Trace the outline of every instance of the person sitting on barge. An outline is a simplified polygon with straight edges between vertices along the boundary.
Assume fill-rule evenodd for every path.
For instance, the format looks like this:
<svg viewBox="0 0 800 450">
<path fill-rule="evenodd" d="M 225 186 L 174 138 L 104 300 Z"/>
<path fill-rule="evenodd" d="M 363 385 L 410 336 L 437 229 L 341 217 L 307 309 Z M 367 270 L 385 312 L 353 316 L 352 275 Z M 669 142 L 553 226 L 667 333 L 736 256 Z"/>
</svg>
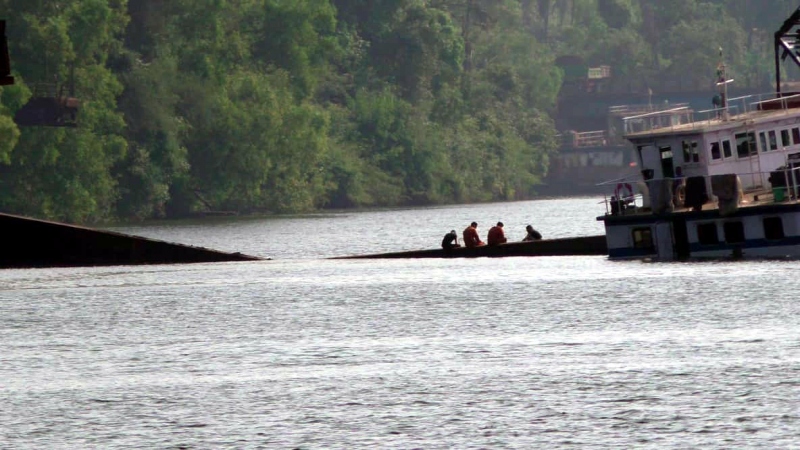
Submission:
<svg viewBox="0 0 800 450">
<path fill-rule="evenodd" d="M 527 233 L 523 241 L 535 241 L 540 240 L 542 239 L 542 235 L 529 224 L 526 228 Z"/>
<path fill-rule="evenodd" d="M 487 240 L 487 244 L 490 246 L 495 246 L 507 242 L 504 232 L 503 227 L 504 226 L 502 222 L 497 222 L 496 226 L 491 227 L 488 233 Z"/>
<path fill-rule="evenodd" d="M 465 247 L 472 248 L 480 246 L 485 245 L 483 241 L 480 240 L 477 230 L 478 222 L 472 222 L 463 232 L 463 240 Z"/>
<path fill-rule="evenodd" d="M 458 242 L 457 235 L 455 230 L 451 230 L 450 232 L 444 235 L 441 245 L 444 250 L 449 250 L 453 248 L 459 248 L 460 246 Z"/>
</svg>

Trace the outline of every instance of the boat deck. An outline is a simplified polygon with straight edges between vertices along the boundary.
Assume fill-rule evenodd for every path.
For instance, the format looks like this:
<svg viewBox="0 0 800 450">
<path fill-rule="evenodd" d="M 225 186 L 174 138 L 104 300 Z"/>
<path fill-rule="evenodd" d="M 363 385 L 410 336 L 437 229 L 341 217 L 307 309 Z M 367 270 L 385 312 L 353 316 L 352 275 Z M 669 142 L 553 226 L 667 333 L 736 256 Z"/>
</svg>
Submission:
<svg viewBox="0 0 800 450">
<path fill-rule="evenodd" d="M 758 206 L 798 204 L 798 198 L 785 190 L 783 195 L 778 194 L 776 199 L 776 191 L 770 188 L 757 187 L 744 192 L 739 203 L 739 209 Z M 651 208 L 646 208 L 629 203 L 620 214 L 611 214 L 609 207 L 606 216 L 640 216 L 653 214 Z M 702 211 L 711 211 L 718 210 L 719 208 L 716 198 L 712 197 L 709 201 L 702 205 Z M 681 206 L 674 206 L 670 212 L 671 214 L 680 213 L 692 212 L 692 208 Z"/>
</svg>

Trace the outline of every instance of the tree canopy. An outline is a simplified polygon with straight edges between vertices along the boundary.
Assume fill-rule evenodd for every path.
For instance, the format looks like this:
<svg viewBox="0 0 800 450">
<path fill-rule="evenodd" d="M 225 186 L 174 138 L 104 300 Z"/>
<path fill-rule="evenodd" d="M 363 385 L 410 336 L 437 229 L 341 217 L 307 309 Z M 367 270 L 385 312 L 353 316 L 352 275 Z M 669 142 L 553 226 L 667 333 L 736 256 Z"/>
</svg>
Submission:
<svg viewBox="0 0 800 450">
<path fill-rule="evenodd" d="M 205 210 L 285 213 L 330 208 L 428 204 L 533 198 L 559 145 L 553 115 L 566 73 L 555 61 L 565 56 L 612 67 L 614 89 L 643 89 L 662 82 L 689 88 L 707 87 L 718 61 L 718 48 L 723 47 L 729 72 L 753 88 L 771 88 L 771 34 L 797 6 L 795 1 L 779 0 L 0 0 L 0 17 L 5 18 L 15 83 L 0 90 L 0 211 L 79 223 L 179 216 Z M 19 127 L 11 118 L 30 99 L 59 88 L 71 86 L 81 102 L 77 128 Z"/>
</svg>

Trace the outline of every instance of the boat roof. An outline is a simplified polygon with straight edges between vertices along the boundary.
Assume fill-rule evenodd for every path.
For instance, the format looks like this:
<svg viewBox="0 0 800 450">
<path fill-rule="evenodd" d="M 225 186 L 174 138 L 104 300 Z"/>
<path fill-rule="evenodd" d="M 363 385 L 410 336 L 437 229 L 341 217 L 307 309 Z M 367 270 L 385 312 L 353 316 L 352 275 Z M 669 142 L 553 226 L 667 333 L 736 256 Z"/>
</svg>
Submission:
<svg viewBox="0 0 800 450">
<path fill-rule="evenodd" d="M 658 136 L 700 134 L 715 131 L 777 121 L 783 119 L 800 116 L 800 94 L 794 94 L 761 100 L 765 94 L 756 94 L 729 99 L 728 107 L 697 111 L 685 106 L 626 117 L 622 119 L 625 125 L 624 138 L 634 141 Z"/>
</svg>

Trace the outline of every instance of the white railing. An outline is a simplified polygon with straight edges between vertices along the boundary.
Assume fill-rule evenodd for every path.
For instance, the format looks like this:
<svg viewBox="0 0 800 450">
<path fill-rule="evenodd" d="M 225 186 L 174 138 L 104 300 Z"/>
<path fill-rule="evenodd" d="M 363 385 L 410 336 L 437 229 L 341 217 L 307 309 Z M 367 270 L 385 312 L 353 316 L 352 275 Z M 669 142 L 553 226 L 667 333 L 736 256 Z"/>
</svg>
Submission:
<svg viewBox="0 0 800 450">
<path fill-rule="evenodd" d="M 787 112 L 795 107 L 800 101 L 800 94 L 779 97 L 773 92 L 741 96 L 728 99 L 725 107 L 709 109 L 695 112 L 686 105 L 664 110 L 629 116 L 623 118 L 624 130 L 625 135 L 656 130 L 673 130 L 677 127 L 692 129 L 726 120 L 734 119 L 745 114 L 760 110 L 785 111 Z"/>
<path fill-rule="evenodd" d="M 650 212 L 651 187 L 659 183 L 670 183 L 670 197 L 675 209 L 682 210 L 686 207 L 682 200 L 685 196 L 686 180 L 690 177 L 679 177 L 656 179 L 644 181 L 640 175 L 615 179 L 596 184 L 604 189 L 604 200 L 607 215 L 623 215 Z M 800 197 L 800 164 L 792 167 L 785 165 L 771 172 L 750 172 L 738 173 L 737 187 L 741 201 L 746 197 L 759 202 L 796 202 Z M 706 187 L 707 203 L 716 201 L 715 195 L 712 189 L 712 178 L 717 175 L 704 175 L 703 177 Z M 748 189 L 742 189 L 742 179 L 750 176 L 754 180 L 765 180 L 764 184 L 751 183 Z"/>
<path fill-rule="evenodd" d="M 646 104 L 640 104 L 618 105 L 610 106 L 608 111 L 611 116 L 630 116 L 656 112 L 680 108 L 689 107 L 689 103 L 675 103 L 653 104 L 650 103 Z"/>
<path fill-rule="evenodd" d="M 604 130 L 599 130 L 595 131 L 579 132 L 573 131 L 569 131 L 559 135 L 562 147 L 580 148 L 593 147 L 600 147 L 608 144 L 608 133 Z"/>
</svg>

